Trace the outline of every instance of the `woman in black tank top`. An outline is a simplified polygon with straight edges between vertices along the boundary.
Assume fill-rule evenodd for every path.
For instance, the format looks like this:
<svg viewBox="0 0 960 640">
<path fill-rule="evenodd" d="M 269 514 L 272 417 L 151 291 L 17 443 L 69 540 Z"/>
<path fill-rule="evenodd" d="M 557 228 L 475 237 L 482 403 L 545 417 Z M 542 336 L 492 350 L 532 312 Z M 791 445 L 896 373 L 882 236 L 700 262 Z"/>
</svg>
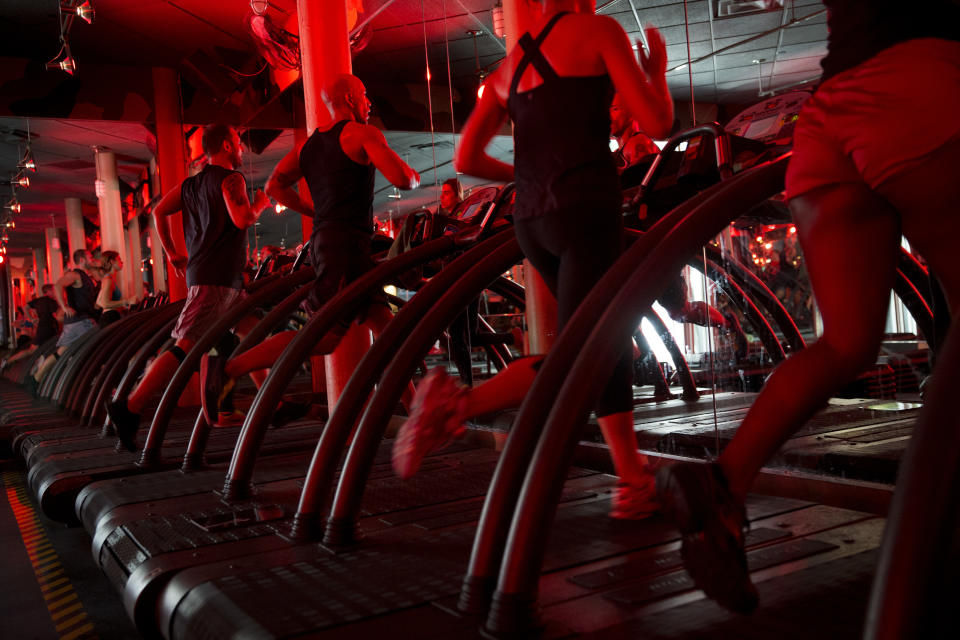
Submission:
<svg viewBox="0 0 960 640">
<path fill-rule="evenodd" d="M 558 300 L 558 329 L 562 329 L 587 293 L 619 255 L 622 245 L 621 198 L 617 171 L 609 150 L 610 106 L 615 87 L 642 128 L 658 136 L 666 136 L 673 120 L 672 104 L 664 77 L 666 58 L 663 40 L 654 28 L 647 31 L 652 50 L 641 70 L 625 33 L 616 21 L 608 17 L 573 13 L 581 3 L 573 0 L 546 1 L 543 15 L 491 77 L 465 129 L 455 162 L 459 171 L 493 180 L 516 181 L 515 228 L 522 249 Z M 401 430 L 394 452 L 395 467 L 402 477 L 411 474 L 424 454 L 457 431 L 464 418 L 521 403 L 543 357 L 517 360 L 495 378 L 474 389 L 460 390 L 439 370 L 432 371 L 418 393 L 422 410 L 414 413 Z M 620 518 L 643 518 L 656 511 L 653 482 L 644 457 L 637 454 L 632 415 L 632 345 L 625 343 L 622 357 L 597 406 L 598 419 L 621 479 L 610 516 Z M 515 125 L 515 168 L 489 157 L 484 150 L 509 115 Z M 453 414 L 454 418 L 438 428 L 432 416 Z M 450 411 L 438 411 L 438 403 L 444 404 Z"/>
</svg>

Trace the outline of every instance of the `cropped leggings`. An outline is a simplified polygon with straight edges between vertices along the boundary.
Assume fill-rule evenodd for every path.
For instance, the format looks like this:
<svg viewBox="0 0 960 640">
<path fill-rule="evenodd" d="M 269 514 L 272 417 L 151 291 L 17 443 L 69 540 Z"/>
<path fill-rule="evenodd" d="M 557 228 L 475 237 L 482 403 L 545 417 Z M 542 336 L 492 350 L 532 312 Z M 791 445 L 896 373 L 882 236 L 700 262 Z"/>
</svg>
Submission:
<svg viewBox="0 0 960 640">
<path fill-rule="evenodd" d="M 615 261 L 623 250 L 623 227 L 618 202 L 602 207 L 593 206 L 590 212 L 581 207 L 549 212 L 543 215 L 514 220 L 516 235 L 525 256 L 538 271 L 557 300 L 558 312 L 558 331 L 562 330 L 589 292 Z M 622 354 L 597 404 L 596 415 L 600 417 L 632 410 L 632 347 L 629 342 L 624 342 Z"/>
</svg>

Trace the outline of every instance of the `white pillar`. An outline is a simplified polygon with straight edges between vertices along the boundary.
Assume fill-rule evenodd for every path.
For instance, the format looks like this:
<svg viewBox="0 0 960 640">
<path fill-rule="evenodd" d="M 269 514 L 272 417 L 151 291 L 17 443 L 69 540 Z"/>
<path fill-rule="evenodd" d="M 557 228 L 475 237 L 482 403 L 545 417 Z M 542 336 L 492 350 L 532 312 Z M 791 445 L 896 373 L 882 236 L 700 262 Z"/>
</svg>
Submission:
<svg viewBox="0 0 960 640">
<path fill-rule="evenodd" d="M 124 289 L 123 293 L 126 298 L 135 298 L 138 302 L 143 296 L 143 276 L 141 271 L 142 263 L 142 257 L 139 220 L 135 214 L 130 220 L 127 227 L 127 248 L 129 260 L 125 264 L 125 271 L 129 269 L 131 276 L 131 282 L 129 288 Z"/>
<path fill-rule="evenodd" d="M 86 249 L 86 243 L 83 220 L 82 205 L 80 198 L 71 197 L 65 199 L 66 225 L 67 229 L 69 250 L 68 260 L 72 260 L 72 256 L 75 251 L 81 249 Z"/>
<path fill-rule="evenodd" d="M 125 263 L 124 270 L 121 276 L 121 288 L 124 295 L 128 295 L 131 285 L 128 277 L 126 243 L 116 161 L 114 153 L 97 147 L 95 153 L 97 181 L 96 186 L 96 191 L 98 198 L 99 218 L 101 238 L 101 251 L 114 251 L 118 253 L 121 259 Z"/>
<path fill-rule="evenodd" d="M 59 233 L 59 229 L 55 228 L 47 228 L 45 231 L 45 244 L 47 256 L 46 264 L 50 282 L 56 282 L 63 274 L 63 257 Z"/>
<path fill-rule="evenodd" d="M 32 252 L 34 261 L 35 285 L 36 294 L 39 295 L 42 285 L 47 283 L 45 265 L 46 259 L 45 261 L 44 249 L 39 247 L 35 247 Z"/>
</svg>

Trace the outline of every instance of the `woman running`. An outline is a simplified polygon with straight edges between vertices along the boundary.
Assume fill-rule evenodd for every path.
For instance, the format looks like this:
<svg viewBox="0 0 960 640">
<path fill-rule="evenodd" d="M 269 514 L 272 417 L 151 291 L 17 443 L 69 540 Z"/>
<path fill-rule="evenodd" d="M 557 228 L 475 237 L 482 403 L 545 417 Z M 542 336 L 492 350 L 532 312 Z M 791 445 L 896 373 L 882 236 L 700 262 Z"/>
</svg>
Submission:
<svg viewBox="0 0 960 640">
<path fill-rule="evenodd" d="M 464 129 L 456 160 L 458 171 L 490 180 L 516 183 L 514 222 L 520 247 L 558 300 L 558 331 L 622 251 L 623 233 L 618 172 L 609 149 L 611 103 L 615 89 L 642 129 L 659 138 L 667 137 L 673 122 L 673 104 L 665 81 L 666 54 L 663 40 L 655 28 L 647 28 L 648 54 L 641 53 L 642 68 L 622 27 L 612 18 L 594 15 L 594 3 L 581 0 L 545 0 L 540 17 L 486 83 L 487 87 Z M 476 388 L 458 387 L 443 369 L 433 369 L 418 389 L 411 416 L 401 429 L 394 450 L 394 468 L 402 478 L 413 474 L 423 457 L 463 431 L 464 419 L 520 404 L 530 386 L 543 356 L 516 360 L 501 373 Z M 641 519 L 655 513 L 654 482 L 645 457 L 638 453 L 632 411 L 632 344 L 624 342 L 622 356 L 595 410 L 621 481 L 613 498 L 612 518 Z M 489 157 L 485 148 L 510 117 L 515 125 L 515 167 Z"/>
</svg>

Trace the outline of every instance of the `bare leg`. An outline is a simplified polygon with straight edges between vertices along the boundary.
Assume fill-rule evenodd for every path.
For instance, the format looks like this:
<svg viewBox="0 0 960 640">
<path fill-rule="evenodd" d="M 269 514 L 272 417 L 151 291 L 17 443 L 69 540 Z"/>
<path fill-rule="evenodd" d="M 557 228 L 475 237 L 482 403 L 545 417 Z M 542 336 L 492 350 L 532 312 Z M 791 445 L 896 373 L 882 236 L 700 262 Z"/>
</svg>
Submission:
<svg viewBox="0 0 960 640">
<path fill-rule="evenodd" d="M 30 344 L 27 348 L 13 355 L 6 359 L 6 366 L 9 366 L 18 361 L 27 357 L 32 354 L 38 347 L 34 344 Z"/>
<path fill-rule="evenodd" d="M 651 475 L 647 468 L 648 460 L 646 456 L 638 452 L 636 436 L 634 429 L 634 420 L 632 412 L 622 412 L 597 418 L 603 436 L 610 450 L 616 474 L 627 484 L 640 485 Z"/>
<path fill-rule="evenodd" d="M 885 313 L 896 267 L 900 236 L 898 213 L 864 184 L 850 183 L 824 187 L 792 200 L 791 205 L 810 278 L 824 320 L 824 333 L 816 343 L 793 356 L 777 368 L 718 461 L 735 497 L 742 499 L 760 468 L 789 437 L 813 415 L 839 387 L 851 380 L 875 359 L 885 323 Z"/>
<path fill-rule="evenodd" d="M 500 410 L 517 407 L 521 404 L 534 380 L 538 369 L 543 360 L 543 356 L 533 356 L 513 361 L 501 372 L 477 386 L 470 389 L 466 399 L 464 420 L 480 415 Z"/>
<path fill-rule="evenodd" d="M 56 355 L 50 355 L 44 358 L 37 367 L 33 374 L 34 379 L 38 382 L 42 381 L 42 380 L 53 366 L 60 355 L 61 357 L 66 350 L 66 347 L 59 347 L 56 351 Z"/>
<path fill-rule="evenodd" d="M 169 382 L 180 365 L 180 361 L 171 351 L 163 351 L 153 362 L 145 373 L 143 378 L 137 386 L 128 396 L 125 404 L 131 413 L 139 414 L 145 405 L 154 394 L 164 388 Z M 174 344 L 186 353 L 194 346 L 195 341 L 188 339 L 180 339 Z"/>
</svg>

